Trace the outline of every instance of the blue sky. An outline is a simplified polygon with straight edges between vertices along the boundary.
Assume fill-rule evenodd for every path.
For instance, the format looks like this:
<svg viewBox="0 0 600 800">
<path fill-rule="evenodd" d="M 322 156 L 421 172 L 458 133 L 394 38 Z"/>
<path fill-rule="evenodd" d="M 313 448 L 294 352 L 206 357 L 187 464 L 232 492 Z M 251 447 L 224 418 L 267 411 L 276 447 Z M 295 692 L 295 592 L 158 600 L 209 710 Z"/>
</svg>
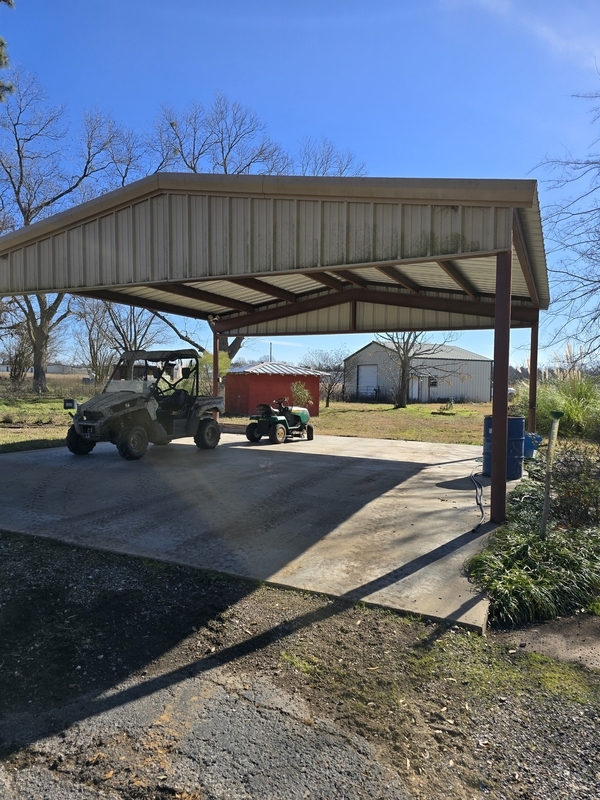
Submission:
<svg viewBox="0 0 600 800">
<path fill-rule="evenodd" d="M 164 103 L 182 109 L 193 100 L 208 104 L 216 90 L 254 109 L 267 124 L 271 136 L 292 152 L 304 136 L 327 136 L 341 148 L 353 150 L 372 176 L 519 178 L 548 176 L 535 168 L 546 155 L 559 156 L 567 150 L 582 153 L 594 138 L 589 104 L 573 95 L 600 90 L 600 3 L 596 0 L 320 0 L 253 0 L 105 0 L 100 4 L 79 0 L 16 0 L 16 9 L 0 8 L 0 33 L 7 40 L 11 62 L 37 74 L 53 102 L 66 104 L 75 121 L 86 107 L 102 109 L 132 128 L 146 128 Z M 352 351 L 364 345 L 371 336 L 273 338 L 273 358 L 297 361 L 306 348 L 347 345 Z M 492 333 L 463 334 L 456 344 L 488 356 L 492 355 Z M 514 332 L 512 363 L 522 363 L 527 356 L 528 332 Z M 269 351 L 268 340 L 258 340 L 246 354 L 253 358 Z M 553 350 L 549 331 L 543 338 L 543 358 L 549 359 Z M 541 204 L 555 200 L 545 183 L 540 184 Z"/>
</svg>

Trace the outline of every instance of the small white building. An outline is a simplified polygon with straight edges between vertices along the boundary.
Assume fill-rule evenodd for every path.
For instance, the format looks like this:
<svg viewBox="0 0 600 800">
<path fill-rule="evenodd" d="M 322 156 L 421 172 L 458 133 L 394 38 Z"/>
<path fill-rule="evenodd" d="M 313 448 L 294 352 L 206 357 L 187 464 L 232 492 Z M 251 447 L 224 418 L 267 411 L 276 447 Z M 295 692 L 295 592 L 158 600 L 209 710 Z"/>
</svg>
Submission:
<svg viewBox="0 0 600 800">
<path fill-rule="evenodd" d="M 487 402 L 491 401 L 493 365 L 493 360 L 452 345 L 438 345 L 426 344 L 421 347 L 422 355 L 417 355 L 412 359 L 408 401 L 425 403 L 446 401 L 451 398 L 456 402 Z M 380 399 L 384 401 L 392 399 L 399 376 L 397 358 L 392 348 L 378 341 L 373 341 L 345 359 L 345 396 L 349 399 Z"/>
</svg>

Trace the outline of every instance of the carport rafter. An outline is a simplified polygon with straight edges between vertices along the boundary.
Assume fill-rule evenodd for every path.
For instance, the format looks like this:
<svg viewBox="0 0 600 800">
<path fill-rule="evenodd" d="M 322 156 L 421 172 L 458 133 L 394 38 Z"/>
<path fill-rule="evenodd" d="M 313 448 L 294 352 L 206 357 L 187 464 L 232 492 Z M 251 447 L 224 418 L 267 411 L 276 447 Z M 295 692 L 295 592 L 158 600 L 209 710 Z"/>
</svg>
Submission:
<svg viewBox="0 0 600 800">
<path fill-rule="evenodd" d="M 187 316 L 193 319 L 207 321 L 209 317 L 208 313 L 189 308 L 184 309 L 180 306 L 173 305 L 159 301 L 137 296 L 133 296 L 123 292 L 108 290 L 96 290 L 92 292 L 76 290 L 72 290 L 72 294 L 80 296 L 133 306 L 135 307 L 157 312 L 182 316 Z"/>
<path fill-rule="evenodd" d="M 346 285 L 343 282 L 325 272 L 302 272 L 303 275 L 327 287 L 338 291 L 342 291 Z"/>
<path fill-rule="evenodd" d="M 287 301 L 293 304 L 297 299 L 297 295 L 287 290 L 271 284 L 265 281 L 254 278 L 240 278 L 236 277 L 227 279 L 229 283 L 237 284 L 244 287 L 271 297 Z"/>
<path fill-rule="evenodd" d="M 421 287 L 416 283 L 402 273 L 394 266 L 377 266 L 378 271 L 385 275 L 393 281 L 414 294 L 419 294 L 421 291 Z"/>
<path fill-rule="evenodd" d="M 150 284 L 151 288 L 157 288 L 161 291 L 180 296 L 193 300 L 210 303 L 220 306 L 246 312 L 251 312 L 255 307 L 251 304 L 231 298 L 215 293 L 203 290 L 181 283 L 164 283 L 157 286 Z"/>
<path fill-rule="evenodd" d="M 472 300 L 477 301 L 479 298 L 478 294 L 473 286 L 453 263 L 451 260 L 436 260 L 438 265 Z"/>
</svg>

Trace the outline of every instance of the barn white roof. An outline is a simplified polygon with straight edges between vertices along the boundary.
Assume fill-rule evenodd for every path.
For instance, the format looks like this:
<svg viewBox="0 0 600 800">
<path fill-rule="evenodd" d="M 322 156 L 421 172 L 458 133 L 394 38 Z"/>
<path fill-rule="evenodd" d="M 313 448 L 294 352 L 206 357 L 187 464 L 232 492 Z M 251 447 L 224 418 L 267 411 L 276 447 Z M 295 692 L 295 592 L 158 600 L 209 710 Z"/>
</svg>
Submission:
<svg viewBox="0 0 600 800">
<path fill-rule="evenodd" d="M 211 321 L 216 332 L 252 335 L 368 332 L 402 330 L 443 330 L 494 327 L 496 254 L 510 249 L 513 253 L 512 326 L 531 326 L 550 300 L 536 183 L 532 180 L 494 180 L 238 176 L 159 173 L 0 238 L 0 295 L 35 293 L 71 292 Z"/>
<path fill-rule="evenodd" d="M 233 366 L 228 370 L 228 374 L 232 373 L 241 374 L 280 375 L 323 376 L 323 372 L 296 365 L 288 364 L 281 362 L 263 362 L 258 364 L 246 366 Z"/>
</svg>

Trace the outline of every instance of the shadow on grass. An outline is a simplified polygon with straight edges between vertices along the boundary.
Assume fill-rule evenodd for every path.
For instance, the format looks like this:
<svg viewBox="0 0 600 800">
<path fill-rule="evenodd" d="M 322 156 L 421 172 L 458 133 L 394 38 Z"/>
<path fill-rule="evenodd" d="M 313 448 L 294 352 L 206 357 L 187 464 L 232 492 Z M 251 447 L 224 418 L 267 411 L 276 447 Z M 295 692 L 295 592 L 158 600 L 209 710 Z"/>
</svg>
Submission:
<svg viewBox="0 0 600 800">
<path fill-rule="evenodd" d="M 0 453 L 16 452 L 61 447 L 65 446 L 65 438 L 57 439 L 40 438 L 38 439 L 30 439 L 23 441 L 0 444 Z"/>
</svg>

